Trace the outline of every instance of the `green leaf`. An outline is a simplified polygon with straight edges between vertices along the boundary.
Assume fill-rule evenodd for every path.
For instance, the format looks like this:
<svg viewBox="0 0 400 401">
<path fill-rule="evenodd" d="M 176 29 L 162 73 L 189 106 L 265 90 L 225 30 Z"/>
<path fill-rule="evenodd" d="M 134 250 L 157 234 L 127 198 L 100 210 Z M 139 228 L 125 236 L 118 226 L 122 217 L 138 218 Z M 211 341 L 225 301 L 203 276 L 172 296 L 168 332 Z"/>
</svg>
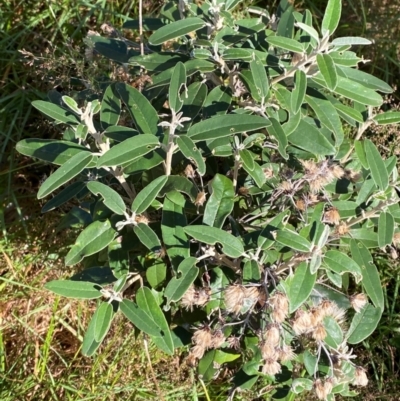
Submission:
<svg viewBox="0 0 400 401">
<path fill-rule="evenodd" d="M 222 228 L 226 219 L 233 210 L 235 193 L 232 181 L 224 175 L 220 174 L 216 174 L 210 183 L 211 193 L 206 205 L 203 218 L 203 223 L 207 225 Z"/>
<path fill-rule="evenodd" d="M 211 350 L 206 353 L 199 362 L 198 367 L 198 374 L 201 375 L 202 379 L 207 382 L 208 381 L 212 380 L 217 371 L 217 370 L 214 366 L 214 361 L 216 353 L 216 350 Z"/>
<path fill-rule="evenodd" d="M 73 183 L 65 188 L 56 195 L 49 201 L 44 205 L 41 211 L 43 213 L 50 211 L 62 205 L 67 202 L 73 198 L 81 191 L 85 188 L 85 184 L 79 181 Z"/>
<path fill-rule="evenodd" d="M 164 262 L 159 262 L 161 263 L 156 263 L 154 264 L 146 270 L 146 276 L 147 280 L 149 283 L 153 288 L 157 288 L 159 286 L 165 281 L 167 273 L 167 268 Z"/>
<path fill-rule="evenodd" d="M 183 127 L 178 127 L 178 131 L 186 131 L 188 127 L 192 124 L 192 122 L 201 111 L 207 95 L 207 87 L 204 83 L 200 82 L 195 82 L 188 86 L 186 95 L 183 100 L 183 105 L 181 111 L 183 116 L 191 118 L 191 121 L 183 123 Z"/>
<path fill-rule="evenodd" d="M 342 117 L 342 118 L 349 117 L 354 120 L 358 122 L 363 123 L 364 119 L 361 113 L 353 108 L 345 105 L 340 102 L 335 102 L 333 105 Z"/>
<path fill-rule="evenodd" d="M 361 342 L 374 332 L 380 320 L 382 315 L 382 311 L 380 308 L 376 308 L 370 304 L 366 304 L 360 312 L 355 314 L 352 321 L 349 329 L 347 333 L 347 342 L 350 344 L 357 344 Z"/>
<path fill-rule="evenodd" d="M 121 99 L 126 105 L 131 116 L 132 117 L 139 132 L 143 134 L 155 135 L 159 131 L 158 124 L 159 119 L 157 112 L 144 95 L 137 90 L 124 83 L 116 83 L 116 89 Z"/>
<path fill-rule="evenodd" d="M 393 239 L 395 224 L 393 216 L 387 212 L 382 212 L 379 216 L 378 223 L 378 244 L 380 248 L 384 248 L 386 246 L 391 244 Z"/>
<path fill-rule="evenodd" d="M 336 145 L 339 146 L 342 144 L 344 138 L 344 134 L 341 122 L 338 114 L 335 108 L 329 100 L 319 93 L 311 92 L 313 96 L 306 95 L 305 100 L 315 112 L 316 116 L 323 125 L 327 128 L 334 133 L 336 140 Z"/>
<path fill-rule="evenodd" d="M 155 31 L 161 27 L 165 25 L 165 23 L 163 19 L 159 18 L 148 18 L 144 17 L 142 21 L 142 26 L 144 31 Z M 122 28 L 127 29 L 139 30 L 139 20 L 137 19 L 131 19 L 124 22 Z"/>
<path fill-rule="evenodd" d="M 90 154 L 90 151 L 85 147 L 72 142 L 48 139 L 37 139 L 34 138 L 30 139 L 25 139 L 18 142 L 15 149 L 20 153 L 27 156 L 32 157 L 61 166 L 75 155 L 84 151 Z"/>
<path fill-rule="evenodd" d="M 61 166 L 51 175 L 45 181 L 40 188 L 37 195 L 38 199 L 42 199 L 67 182 L 82 172 L 84 168 L 88 166 L 91 161 L 92 161 L 94 156 L 90 153 L 86 152 L 81 152 L 76 154 L 70 159 Z"/>
<path fill-rule="evenodd" d="M 233 114 L 223 115 L 215 116 L 209 119 L 200 122 L 190 127 L 188 131 L 188 135 L 194 142 L 224 137 L 228 136 L 232 136 L 239 133 L 252 131 L 264 128 L 270 125 L 269 120 L 263 117 L 251 115 Z"/>
<path fill-rule="evenodd" d="M 116 234 L 115 230 L 113 229 L 109 220 L 104 222 L 98 221 L 93 222 L 80 233 L 74 244 L 68 253 L 65 260 L 65 265 L 70 266 L 80 262 L 85 257 L 92 255 L 107 247 L 109 243 L 113 240 Z"/>
<path fill-rule="evenodd" d="M 315 283 L 317 274 L 311 274 L 309 266 L 306 262 L 301 262 L 296 268 L 294 275 L 286 280 L 287 284 L 287 294 L 289 301 L 289 313 L 295 312 L 309 297 L 311 293 Z"/>
<path fill-rule="evenodd" d="M 364 142 L 364 147 L 372 178 L 375 183 L 380 190 L 386 190 L 389 184 L 389 179 L 386 167 L 381 155 L 376 147 L 371 140 L 367 139 Z"/>
<path fill-rule="evenodd" d="M 378 247 L 378 237 L 377 233 L 370 230 L 371 229 L 364 228 L 360 228 L 362 229 L 351 229 L 349 233 L 349 236 L 354 239 L 361 241 L 367 248 L 373 248 Z M 346 238 L 342 237 L 343 242 L 346 242 Z"/>
<path fill-rule="evenodd" d="M 308 34 L 311 38 L 315 39 L 315 40 L 318 44 L 320 40 L 319 38 L 319 34 L 318 33 L 313 27 L 301 22 L 297 22 L 296 25 Z"/>
<path fill-rule="evenodd" d="M 87 299 L 94 299 L 99 298 L 103 295 L 100 291 L 101 287 L 95 283 L 84 281 L 58 280 L 54 280 L 45 284 L 45 288 L 50 291 L 54 292 L 54 293 L 68 298 Z"/>
<path fill-rule="evenodd" d="M 185 199 L 177 190 L 167 193 L 164 202 L 162 216 L 161 228 L 163 241 L 166 247 L 168 255 L 174 268 L 176 269 L 181 261 L 190 257 L 189 242 L 184 230 L 187 225 L 187 221 L 184 213 Z"/>
<path fill-rule="evenodd" d="M 206 166 L 201 153 L 192 140 L 192 139 L 185 135 L 182 135 L 177 138 L 177 144 L 180 150 L 185 157 L 196 164 L 198 171 L 200 175 L 204 175 L 206 171 Z"/>
<path fill-rule="evenodd" d="M 210 287 L 211 291 L 210 300 L 207 304 L 204 309 L 209 316 L 212 311 L 218 309 L 218 310 L 222 308 L 224 303 L 224 298 L 220 295 L 221 288 L 225 288 L 230 282 L 230 277 L 231 270 L 226 267 L 220 268 L 222 267 L 216 267 L 210 270 L 211 282 Z"/>
<path fill-rule="evenodd" d="M 276 230 L 276 236 L 275 240 L 282 245 L 290 247 L 292 249 L 302 252 L 311 252 L 311 243 L 305 238 L 301 236 L 297 233 L 293 231 L 287 229 L 282 230 Z"/>
<path fill-rule="evenodd" d="M 243 282 L 254 282 L 258 283 L 261 279 L 261 275 L 260 268 L 258 264 L 255 260 L 249 260 L 245 262 L 243 269 Z"/>
<path fill-rule="evenodd" d="M 161 244 L 159 239 L 155 232 L 147 225 L 143 223 L 140 223 L 135 226 L 134 227 L 134 231 L 141 243 L 145 246 L 151 251 L 154 252 L 158 252 L 161 248 Z"/>
<path fill-rule="evenodd" d="M 101 343 L 108 332 L 114 315 L 113 307 L 110 303 L 106 302 L 102 302 L 98 307 L 95 312 L 92 318 L 94 322 L 94 341 Z"/>
<path fill-rule="evenodd" d="M 191 226 L 184 227 L 184 232 L 195 239 L 199 241 L 210 245 L 214 245 L 218 243 L 222 245 L 222 252 L 228 256 L 233 258 L 237 258 L 241 256 L 244 252 L 243 244 L 239 238 L 235 237 L 231 234 L 218 228 L 201 225 L 193 225 Z"/>
<path fill-rule="evenodd" d="M 272 125 L 268 127 L 268 133 L 274 137 L 278 142 L 278 150 L 281 156 L 286 160 L 287 160 L 289 156 L 287 154 L 286 150 L 288 143 L 288 142 L 286 134 L 278 120 L 274 119 L 276 118 L 271 117 L 270 120 L 271 124 Z"/>
<path fill-rule="evenodd" d="M 335 148 L 326 138 L 319 129 L 305 121 L 301 120 L 297 128 L 288 138 L 289 142 L 296 146 L 309 152 L 315 155 L 334 155 L 336 152 Z"/>
<path fill-rule="evenodd" d="M 234 48 L 226 48 L 222 50 L 221 58 L 224 60 L 234 60 L 234 61 L 238 60 L 247 61 L 249 62 L 253 60 L 253 53 L 255 53 L 250 50 L 252 49 Z"/>
<path fill-rule="evenodd" d="M 149 41 L 152 45 L 160 45 L 167 41 L 183 36 L 192 32 L 200 29 L 206 25 L 205 21 L 197 17 L 193 17 L 180 20 L 176 21 L 169 24 L 161 27 L 155 32 L 150 36 Z"/>
<path fill-rule="evenodd" d="M 326 35 L 329 31 L 329 35 L 332 35 L 336 29 L 339 23 L 341 15 L 342 4 L 342 0 L 329 0 L 327 5 L 321 27 L 322 35 Z"/>
<path fill-rule="evenodd" d="M 87 188 L 95 195 L 100 194 L 106 207 L 107 207 L 115 213 L 119 215 L 124 215 L 125 213 L 126 207 L 122 198 L 117 192 L 110 187 L 102 183 L 95 181 L 91 181 L 87 183 Z"/>
<path fill-rule="evenodd" d="M 164 294 L 167 300 L 167 304 L 170 304 L 172 301 L 175 302 L 180 300 L 198 276 L 199 270 L 196 265 L 198 259 L 191 257 L 184 260 L 179 264 L 176 276 L 172 278 L 168 284 L 165 289 Z"/>
<path fill-rule="evenodd" d="M 331 57 L 327 54 L 317 54 L 317 61 L 318 67 L 320 71 L 328 89 L 332 91 L 336 88 L 338 80 L 335 63 Z"/>
<path fill-rule="evenodd" d="M 326 252 L 323 260 L 324 264 L 330 269 L 336 273 L 341 274 L 341 275 L 347 272 L 351 273 L 355 278 L 357 284 L 362 280 L 362 273 L 359 265 L 352 259 L 350 257 L 339 251 L 334 250 L 330 250 Z"/>
<path fill-rule="evenodd" d="M 361 243 L 351 239 L 350 245 L 351 253 L 353 259 L 361 268 L 363 278 L 362 279 L 362 283 L 365 290 L 371 300 L 377 308 L 384 309 L 384 297 L 381 283 L 379 273 L 376 267 L 373 263 L 373 259 L 370 253 L 363 243 Z"/>
<path fill-rule="evenodd" d="M 146 211 L 147 209 L 159 194 L 162 189 L 168 180 L 168 176 L 160 176 L 154 180 L 139 192 L 136 197 L 132 203 L 132 208 L 131 206 L 132 211 L 136 213 L 136 214 L 140 214 Z"/>
<path fill-rule="evenodd" d="M 243 150 L 239 150 L 239 154 L 241 162 L 242 162 L 243 166 L 246 170 L 247 171 L 254 171 L 255 165 L 254 157 L 251 152 L 246 149 L 241 149 Z"/>
<path fill-rule="evenodd" d="M 258 163 L 254 163 L 254 165 L 253 170 L 248 169 L 247 167 L 243 162 L 243 166 L 242 166 L 254 181 L 256 185 L 260 188 L 263 186 L 266 180 L 266 177 L 261 167 Z"/>
<path fill-rule="evenodd" d="M 330 316 L 326 316 L 324 319 L 324 326 L 326 330 L 327 334 L 326 339 L 325 337 L 324 342 L 334 349 L 338 349 L 339 345 L 342 344 L 343 340 L 343 334 L 342 330 L 340 326 L 336 321 L 335 319 Z"/>
<path fill-rule="evenodd" d="M 168 354 L 172 355 L 174 351 L 174 346 L 171 334 L 171 332 L 163 312 L 158 304 L 158 303 L 151 290 L 146 287 L 142 287 L 137 291 L 136 296 L 136 301 L 138 305 L 146 314 L 150 316 L 153 321 L 159 328 L 161 335 L 153 336 L 152 337 L 153 342 L 161 349 Z"/>
<path fill-rule="evenodd" d="M 260 249 L 264 250 L 268 249 L 271 245 L 273 245 L 275 241 L 274 236 L 274 232 L 282 228 L 285 220 L 288 215 L 288 211 L 283 211 L 271 219 L 264 228 L 259 235 L 257 241 L 257 245 Z"/>
<path fill-rule="evenodd" d="M 373 90 L 366 87 L 357 82 L 356 82 L 351 79 L 338 76 L 338 80 L 336 88 L 335 87 L 334 92 L 348 99 L 353 100 L 364 105 L 378 107 L 382 105 L 383 101 L 382 97 Z M 327 85 L 321 76 L 317 76 L 312 79 L 323 86 L 327 87 Z"/>
<path fill-rule="evenodd" d="M 188 56 L 180 53 L 172 52 L 155 52 L 145 55 L 140 55 L 133 57 L 129 59 L 129 63 L 135 65 L 139 65 L 149 71 L 161 72 L 175 67 L 175 65 L 179 62 L 185 63 L 189 60 Z"/>
<path fill-rule="evenodd" d="M 364 45 L 369 45 L 373 43 L 369 40 L 365 38 L 359 37 L 339 37 L 341 38 L 336 38 L 330 43 L 335 46 Z"/>
<path fill-rule="evenodd" d="M 81 351 L 84 356 L 92 356 L 102 343 L 96 341 L 94 337 L 95 325 L 95 321 L 92 316 L 92 318 L 89 324 L 84 336 L 82 345 L 82 349 Z"/>
<path fill-rule="evenodd" d="M 151 152 L 151 151 L 160 146 L 159 140 L 155 135 L 141 134 L 126 140 L 114 146 L 99 158 L 97 164 L 98 168 L 106 166 L 108 167 L 115 166 L 119 166 L 136 160 Z"/>
<path fill-rule="evenodd" d="M 104 95 L 101 103 L 100 118 L 100 122 L 103 130 L 105 130 L 109 127 L 117 125 L 120 117 L 121 109 L 121 102 L 115 88 L 115 85 L 109 85 L 104 93 Z"/>
<path fill-rule="evenodd" d="M 311 391 L 313 387 L 313 381 L 309 379 L 305 378 L 295 378 L 292 382 L 291 387 L 292 391 L 296 394 L 300 394 L 304 391 Z"/>
<path fill-rule="evenodd" d="M 194 203 L 196 199 L 198 194 L 198 190 L 194 183 L 185 177 L 181 176 L 177 176 L 170 175 L 172 176 L 168 176 L 168 180 L 160 192 L 160 196 L 164 196 L 166 194 L 171 191 L 178 191 L 184 193 L 190 197 L 192 202 Z"/>
<path fill-rule="evenodd" d="M 153 317 L 135 303 L 125 298 L 119 305 L 121 312 L 140 330 L 149 335 L 154 336 L 162 336 L 161 330 L 158 324 L 154 321 Z"/>
<path fill-rule="evenodd" d="M 291 93 L 291 99 L 290 97 L 291 105 L 291 111 L 294 115 L 298 113 L 303 103 L 306 91 L 307 85 L 307 78 L 304 72 L 305 71 L 297 70 L 294 77 L 295 86 Z"/>
<path fill-rule="evenodd" d="M 228 87 L 218 86 L 211 90 L 206 99 L 204 103 L 203 109 L 203 113 L 205 118 L 209 118 L 216 115 L 225 115 L 230 106 L 232 101 L 232 90 Z"/>
<path fill-rule="evenodd" d="M 186 71 L 185 66 L 182 62 L 178 62 L 175 67 L 172 74 L 171 81 L 169 88 L 168 97 L 169 105 L 170 109 L 177 113 L 181 110 L 183 104 L 183 100 L 181 96 L 181 91 L 183 86 L 186 86 Z"/>
<path fill-rule="evenodd" d="M 345 77 L 357 82 L 367 88 L 371 89 L 385 93 L 392 93 L 393 91 L 392 87 L 382 80 L 378 78 L 359 69 L 351 68 L 343 66 L 338 67 L 338 73 Z"/>
<path fill-rule="evenodd" d="M 262 62 L 254 52 L 252 56 L 253 58 L 250 64 L 250 69 L 253 76 L 253 79 L 257 92 L 255 97 L 253 93 L 253 96 L 255 99 L 263 104 L 265 99 L 268 97 L 269 89 L 269 83 L 265 68 Z"/>
<path fill-rule="evenodd" d="M 80 119 L 73 113 L 69 110 L 64 109 L 52 103 L 45 101 L 40 100 L 36 100 L 31 103 L 34 107 L 47 116 L 53 119 L 58 123 L 64 123 L 68 124 L 72 126 L 76 126 L 80 123 Z"/>
<path fill-rule="evenodd" d="M 390 112 L 385 112 L 377 115 L 374 117 L 374 121 L 378 124 L 380 125 L 395 124 L 400 123 L 400 112 L 392 111 L 388 111 Z"/>
<path fill-rule="evenodd" d="M 124 40 L 110 38 L 97 35 L 93 35 L 87 38 L 94 46 L 94 50 L 104 56 L 110 59 L 119 63 L 127 63 L 130 57 L 128 51 L 127 45 Z"/>
<path fill-rule="evenodd" d="M 267 40 L 269 44 L 273 45 L 272 46 L 280 48 L 289 51 L 302 54 L 304 51 L 304 45 L 295 40 L 287 37 L 277 36 L 268 36 Z"/>
</svg>

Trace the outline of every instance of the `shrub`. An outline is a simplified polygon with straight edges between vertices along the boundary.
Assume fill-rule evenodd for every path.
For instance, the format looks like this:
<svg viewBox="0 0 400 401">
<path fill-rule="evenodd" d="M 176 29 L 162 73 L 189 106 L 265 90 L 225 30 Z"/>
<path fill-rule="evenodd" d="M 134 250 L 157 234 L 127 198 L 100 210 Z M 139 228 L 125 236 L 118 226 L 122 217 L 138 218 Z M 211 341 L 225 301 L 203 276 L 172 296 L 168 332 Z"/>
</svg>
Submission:
<svg viewBox="0 0 400 401">
<path fill-rule="evenodd" d="M 364 61 L 351 50 L 353 46 L 371 43 L 360 37 L 331 38 L 340 20 L 341 0 L 329 0 L 320 33 L 314 30 L 310 11 L 297 12 L 284 0 L 274 16 L 257 7 L 246 7 L 238 0 L 203 2 L 202 4 L 169 2 L 162 7 L 160 18 L 144 18 L 145 40 L 141 53 L 135 43 L 121 37 L 90 36 L 91 49 L 122 65 L 131 82 L 111 82 L 97 98 L 92 92 L 81 108 L 73 98 L 52 93 L 48 101 L 35 101 L 33 106 L 66 128 L 61 140 L 29 139 L 18 142 L 19 152 L 60 166 L 40 187 L 39 200 L 64 187 L 42 207 L 45 213 L 75 198 L 77 204 L 62 218 L 61 227 L 81 226 L 82 230 L 66 257 L 66 267 L 83 262 L 85 269 L 69 279 L 47 282 L 46 288 L 62 296 L 100 300 L 83 340 L 82 353 L 90 356 L 96 351 L 107 334 L 115 314 L 120 312 L 167 354 L 173 354 L 175 349 L 192 344 L 186 360 L 207 381 L 215 379 L 225 363 L 235 371 L 231 396 L 237 388 L 248 389 L 259 379 L 270 386 L 276 397 L 313 390 L 319 399 L 333 400 L 335 393 L 347 396 L 355 394 L 348 385 L 366 385 L 366 371 L 355 363 L 350 346 L 366 339 L 377 327 L 384 307 L 382 288 L 370 249 L 394 250 L 399 239 L 400 208 L 398 204 L 396 156 L 383 160 L 374 143 L 362 137 L 369 126 L 399 122 L 400 112 L 377 113 L 383 101 L 379 93 L 391 93 L 388 84 L 356 68 Z M 138 20 L 127 21 L 125 28 L 138 29 Z M 349 127 L 357 128 L 353 138 Z"/>
</svg>

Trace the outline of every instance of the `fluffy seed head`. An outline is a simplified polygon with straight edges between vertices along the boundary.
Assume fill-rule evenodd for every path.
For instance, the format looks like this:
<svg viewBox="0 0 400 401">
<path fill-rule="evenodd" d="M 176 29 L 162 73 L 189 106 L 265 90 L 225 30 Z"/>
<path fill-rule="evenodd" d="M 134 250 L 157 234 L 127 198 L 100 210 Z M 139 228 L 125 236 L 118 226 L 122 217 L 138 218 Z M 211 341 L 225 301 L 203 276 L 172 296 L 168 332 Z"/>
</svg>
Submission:
<svg viewBox="0 0 400 401">
<path fill-rule="evenodd" d="M 267 180 L 268 179 L 272 178 L 274 176 L 274 172 L 272 168 L 264 168 L 263 170 L 264 176 L 265 176 Z"/>
<path fill-rule="evenodd" d="M 192 311 L 194 306 L 202 306 L 206 304 L 209 300 L 210 299 L 209 290 L 207 289 L 195 287 L 194 285 L 191 285 L 188 289 L 184 295 L 181 300 L 181 305 L 187 309 Z"/>
<path fill-rule="evenodd" d="M 349 233 L 350 229 L 345 222 L 340 222 L 336 227 L 335 232 L 337 235 L 341 236 L 345 235 Z"/>
<path fill-rule="evenodd" d="M 323 222 L 330 224 L 337 225 L 339 224 L 340 220 L 340 215 L 337 208 L 332 207 L 325 212 L 323 218 Z"/>
<path fill-rule="evenodd" d="M 327 396 L 331 393 L 333 387 L 333 383 L 331 379 L 325 379 L 327 380 L 316 379 L 314 383 L 314 388 L 318 399 L 323 400 L 325 400 Z"/>
<path fill-rule="evenodd" d="M 279 357 L 278 349 L 272 344 L 268 343 L 265 339 L 265 341 L 261 341 L 259 345 L 263 359 L 266 360 L 272 360 L 277 361 Z"/>
<path fill-rule="evenodd" d="M 188 164 L 185 169 L 184 172 L 185 176 L 189 178 L 195 178 L 195 171 L 192 165 L 190 164 Z"/>
<path fill-rule="evenodd" d="M 281 372 L 281 366 L 276 360 L 270 359 L 266 359 L 264 365 L 262 369 L 262 372 L 265 374 L 273 376 Z"/>
<path fill-rule="evenodd" d="M 212 348 L 218 348 L 222 346 L 225 342 L 225 337 L 222 331 L 220 330 L 215 330 L 213 334 L 212 335 L 212 342 L 211 344 Z"/>
<path fill-rule="evenodd" d="M 265 341 L 269 344 L 273 346 L 278 346 L 280 341 L 280 333 L 279 326 L 276 324 L 270 324 L 265 332 Z"/>
<path fill-rule="evenodd" d="M 396 232 L 393 237 L 393 243 L 396 247 L 400 245 L 400 232 Z"/>
<path fill-rule="evenodd" d="M 366 295 L 362 293 L 360 293 L 350 297 L 350 302 L 353 308 L 357 313 L 361 311 L 366 304 L 368 303 L 368 299 Z"/>
<path fill-rule="evenodd" d="M 249 194 L 249 188 L 243 186 L 241 187 L 240 187 L 238 191 L 240 195 L 245 196 Z"/>
<path fill-rule="evenodd" d="M 199 192 L 194 203 L 197 206 L 203 206 L 203 205 L 206 200 L 206 195 L 204 191 L 200 191 L 202 192 Z"/>
<path fill-rule="evenodd" d="M 188 357 L 189 361 L 200 359 L 203 357 L 205 350 L 206 349 L 199 345 L 196 345 L 190 349 L 190 352 Z"/>
<path fill-rule="evenodd" d="M 309 331 L 312 325 L 312 317 L 310 313 L 302 310 L 298 309 L 295 314 L 295 318 L 293 321 L 292 327 L 296 335 L 300 335 L 305 333 Z"/>
<path fill-rule="evenodd" d="M 147 225 L 149 224 L 149 220 L 146 216 L 142 215 L 136 215 L 135 218 L 136 223 L 142 223 Z"/>
<path fill-rule="evenodd" d="M 284 344 L 283 346 L 279 348 L 278 353 L 279 351 L 279 360 L 282 362 L 290 361 L 294 359 L 296 356 L 291 346 Z"/>
<path fill-rule="evenodd" d="M 327 334 L 325 327 L 324 328 L 323 324 L 318 324 L 314 329 L 311 334 L 313 339 L 314 338 L 317 341 L 322 341 L 326 338 Z"/>
<path fill-rule="evenodd" d="M 249 307 L 253 306 L 257 302 L 259 295 L 259 291 L 257 287 L 245 287 L 241 285 L 232 285 L 227 287 L 225 291 L 224 297 L 226 309 L 229 312 L 231 312 L 237 315 L 241 313 L 244 306 Z"/>
<path fill-rule="evenodd" d="M 333 165 L 331 165 L 330 169 L 332 173 L 336 179 L 341 179 L 345 174 L 344 170 L 339 165 L 335 164 Z"/>
<path fill-rule="evenodd" d="M 365 369 L 361 367 L 357 366 L 355 372 L 355 379 L 353 383 L 354 385 L 361 386 L 367 386 L 368 382 L 368 380 Z"/>
<path fill-rule="evenodd" d="M 272 309 L 271 316 L 272 320 L 273 320 L 278 323 L 282 323 L 287 317 L 289 312 L 289 302 L 287 297 L 284 293 L 276 291 L 269 299 L 269 303 Z"/>
<path fill-rule="evenodd" d="M 192 340 L 193 344 L 200 346 L 205 349 L 211 348 L 213 343 L 213 337 L 211 331 L 207 326 L 203 328 L 195 331 L 192 337 Z"/>
</svg>

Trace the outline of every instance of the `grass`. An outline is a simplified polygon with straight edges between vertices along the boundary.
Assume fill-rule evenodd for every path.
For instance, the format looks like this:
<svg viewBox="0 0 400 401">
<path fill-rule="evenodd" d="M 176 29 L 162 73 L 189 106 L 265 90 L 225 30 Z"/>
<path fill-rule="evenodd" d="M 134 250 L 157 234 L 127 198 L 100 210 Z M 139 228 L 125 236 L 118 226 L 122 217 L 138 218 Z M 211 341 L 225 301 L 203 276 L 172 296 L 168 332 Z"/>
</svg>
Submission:
<svg viewBox="0 0 400 401">
<path fill-rule="evenodd" d="M 117 318 L 107 339 L 96 357 L 86 358 L 80 355 L 81 340 L 95 305 L 53 296 L 42 288 L 46 281 L 70 275 L 71 271 L 65 271 L 62 261 L 75 233 L 57 233 L 58 214 L 41 215 L 36 193 L 41 179 L 50 172 L 49 167 L 15 154 L 15 144 L 23 137 L 55 137 L 58 133 L 57 127 L 51 126 L 30 105 L 32 100 L 44 98 L 50 89 L 74 92 L 72 77 L 90 78 L 96 67 L 82 63 L 83 39 L 88 28 L 100 31 L 101 24 L 106 21 L 117 27 L 130 15 L 137 13 L 138 1 L 100 0 L 93 2 L 78 0 L 64 0 L 57 2 L 46 0 L 8 0 L 0 8 L 0 213 L 0 247 L 0 399 L 5 401 L 24 400 L 212 400 L 226 400 L 230 384 L 225 381 L 205 386 L 184 363 L 181 356 L 167 357 L 150 345 L 153 376 L 147 358 L 143 336 L 137 337 L 125 320 Z M 400 329 L 399 308 L 400 264 L 397 260 L 389 261 L 385 255 L 379 253 L 376 258 L 385 286 L 386 311 L 377 330 L 356 352 L 360 356 L 359 363 L 369 368 L 370 385 L 356 400 L 398 400 L 400 392 L 399 373 Z M 400 78 L 399 43 L 393 41 L 399 34 L 398 18 L 400 5 L 388 0 L 380 3 L 350 0 L 345 3 L 339 33 L 347 35 L 366 35 L 377 40 L 367 57 L 373 60 L 368 69 L 391 84 Z M 397 142 L 391 141 L 396 132 L 375 132 L 381 141 L 377 141 L 382 151 L 398 152 Z M 304 4 L 320 21 L 326 1 L 304 0 Z M 236 400 L 255 400 L 260 392 L 260 387 L 256 392 L 237 394 Z M 156 2 L 146 2 L 151 9 Z"/>
</svg>

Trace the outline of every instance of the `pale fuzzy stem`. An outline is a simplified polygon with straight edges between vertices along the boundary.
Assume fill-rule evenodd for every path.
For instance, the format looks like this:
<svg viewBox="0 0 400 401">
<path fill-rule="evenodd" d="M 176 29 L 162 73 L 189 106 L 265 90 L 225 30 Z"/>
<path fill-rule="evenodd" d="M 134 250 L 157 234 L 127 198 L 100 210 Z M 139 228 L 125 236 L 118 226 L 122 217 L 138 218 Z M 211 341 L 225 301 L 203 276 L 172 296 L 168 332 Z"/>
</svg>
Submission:
<svg viewBox="0 0 400 401">
<path fill-rule="evenodd" d="M 139 0 L 139 29 L 140 47 L 140 53 L 143 57 L 144 53 L 143 32 L 143 1 L 141 0 Z"/>
</svg>

